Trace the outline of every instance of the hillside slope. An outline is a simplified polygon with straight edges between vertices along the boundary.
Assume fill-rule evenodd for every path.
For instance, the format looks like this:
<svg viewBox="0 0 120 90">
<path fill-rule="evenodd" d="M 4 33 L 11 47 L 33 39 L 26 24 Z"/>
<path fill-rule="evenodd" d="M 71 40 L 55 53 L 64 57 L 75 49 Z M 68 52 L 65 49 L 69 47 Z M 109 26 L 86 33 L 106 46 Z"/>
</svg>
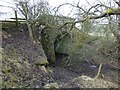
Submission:
<svg viewBox="0 0 120 90">
<path fill-rule="evenodd" d="M 36 64 L 36 60 L 45 61 L 45 62 L 42 63 L 46 63 L 46 55 L 45 57 L 44 52 L 40 43 L 31 43 L 31 42 L 27 36 L 19 35 L 12 36 L 8 34 L 6 34 L 6 37 L 3 33 L 3 37 L 2 46 L 0 49 L 1 51 L 2 49 L 2 87 L 5 88 L 46 88 L 54 87 L 57 88 L 73 88 L 77 87 L 84 88 L 114 88 L 118 87 L 118 84 L 114 83 L 101 79 L 93 80 L 95 79 L 91 78 L 88 76 L 83 75 L 86 69 L 82 72 L 81 73 L 77 72 L 74 72 L 77 70 L 71 71 L 73 70 L 63 68 L 58 66 L 50 67 L 46 67 Z M 81 72 L 81 68 L 80 70 L 76 69 Z"/>
</svg>

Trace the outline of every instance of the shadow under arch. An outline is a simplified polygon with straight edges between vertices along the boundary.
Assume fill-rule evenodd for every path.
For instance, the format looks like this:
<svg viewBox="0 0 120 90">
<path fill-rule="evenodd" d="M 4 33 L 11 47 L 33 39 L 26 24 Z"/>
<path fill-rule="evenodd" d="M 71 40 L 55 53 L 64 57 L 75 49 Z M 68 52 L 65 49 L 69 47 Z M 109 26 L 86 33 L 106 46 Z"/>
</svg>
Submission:
<svg viewBox="0 0 120 90">
<path fill-rule="evenodd" d="M 56 36 L 54 43 L 54 49 L 56 60 L 56 65 L 60 66 L 62 63 L 63 59 L 67 57 L 68 55 L 69 54 L 57 52 L 59 51 L 60 44 L 61 45 L 66 37 L 69 37 L 70 39 L 70 34 L 66 31 L 65 31 L 60 34 Z"/>
</svg>

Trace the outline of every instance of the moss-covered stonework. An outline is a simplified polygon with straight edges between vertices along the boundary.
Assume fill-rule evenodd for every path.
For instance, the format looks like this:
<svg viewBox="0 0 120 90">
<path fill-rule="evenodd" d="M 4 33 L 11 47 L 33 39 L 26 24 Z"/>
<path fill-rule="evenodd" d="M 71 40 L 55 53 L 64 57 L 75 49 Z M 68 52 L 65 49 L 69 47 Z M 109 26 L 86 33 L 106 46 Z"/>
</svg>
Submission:
<svg viewBox="0 0 120 90">
<path fill-rule="evenodd" d="M 74 54 L 76 54 L 78 49 L 81 48 L 84 43 L 89 42 L 89 40 L 90 36 L 75 29 L 72 29 L 69 33 L 69 34 L 65 36 L 65 37 L 60 40 L 59 39 L 57 43 L 56 41 L 56 49 L 55 47 L 56 52 L 69 55 Z"/>
<path fill-rule="evenodd" d="M 42 46 L 47 57 L 50 64 L 54 64 L 56 60 L 55 56 L 54 47 L 54 43 L 57 36 L 63 32 L 64 31 L 61 31 L 57 28 L 56 27 L 52 28 L 54 27 L 51 27 L 44 29 L 41 34 L 41 40 Z"/>
<path fill-rule="evenodd" d="M 83 33 L 76 29 L 75 28 L 71 30 L 67 29 L 59 29 L 55 27 L 50 27 L 45 29 L 44 29 L 41 34 L 41 42 L 45 53 L 47 57 L 50 64 L 54 64 L 56 62 L 55 51 L 59 53 L 67 54 L 68 55 L 76 53 L 76 49 L 77 51 L 79 47 L 80 48 L 83 44 L 84 43 L 89 41 L 90 40 L 90 36 L 87 34 Z"/>
<path fill-rule="evenodd" d="M 39 56 L 35 58 L 35 63 L 37 66 L 41 65 L 39 66 L 44 65 L 48 65 L 49 63 L 47 60 L 47 58 L 40 56 Z"/>
</svg>

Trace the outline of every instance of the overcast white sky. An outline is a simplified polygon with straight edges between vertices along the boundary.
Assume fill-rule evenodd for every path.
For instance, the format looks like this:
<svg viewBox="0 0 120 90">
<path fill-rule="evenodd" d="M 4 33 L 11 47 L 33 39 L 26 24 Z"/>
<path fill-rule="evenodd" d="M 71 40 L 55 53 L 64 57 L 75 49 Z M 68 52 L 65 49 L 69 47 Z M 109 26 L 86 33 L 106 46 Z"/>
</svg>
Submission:
<svg viewBox="0 0 120 90">
<path fill-rule="evenodd" d="M 83 5 L 87 5 L 86 0 L 47 0 L 48 1 L 50 6 L 56 7 L 64 3 L 68 3 L 77 4 L 78 2 L 79 1 L 80 2 L 80 6 Z M 0 15 L 0 19 L 10 18 L 13 17 L 13 10 L 10 8 L 0 7 L 0 12 L 8 13 L 1 16 Z M 61 8 L 60 9 L 60 13 L 62 13 L 64 15 L 68 15 L 68 14 L 72 8 L 69 6 L 65 6 Z M 13 6 L 14 1 L 13 3 L 12 0 L 0 0 L 0 5 L 9 6 Z M 92 6 L 94 4 L 98 2 L 96 1 L 106 2 L 111 0 L 87 0 Z"/>
</svg>

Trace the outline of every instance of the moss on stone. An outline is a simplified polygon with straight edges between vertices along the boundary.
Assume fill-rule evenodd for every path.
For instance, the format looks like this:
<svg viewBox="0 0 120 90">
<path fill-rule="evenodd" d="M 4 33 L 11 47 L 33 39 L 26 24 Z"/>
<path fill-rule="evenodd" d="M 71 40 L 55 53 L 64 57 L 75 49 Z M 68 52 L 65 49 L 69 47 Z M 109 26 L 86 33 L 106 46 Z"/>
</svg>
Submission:
<svg viewBox="0 0 120 90">
<path fill-rule="evenodd" d="M 68 54 L 68 55 L 76 53 L 76 49 L 77 51 L 82 45 L 88 41 L 89 38 L 90 40 L 90 36 L 87 34 L 81 32 L 75 28 L 71 30 L 65 29 L 59 29 L 55 27 L 49 27 L 47 28 L 42 31 L 41 42 L 45 53 L 50 64 L 52 64 L 56 62 L 55 51 L 59 53 Z"/>
<path fill-rule="evenodd" d="M 70 34 L 68 35 L 66 35 L 63 39 L 62 38 L 60 42 L 59 40 L 56 44 L 57 46 L 55 50 L 56 50 L 56 52 L 70 55 L 73 54 L 75 54 L 78 49 L 82 47 L 83 43 L 87 42 L 87 41 L 89 37 L 88 35 L 80 32 L 80 31 L 74 29 L 68 33 Z"/>
<path fill-rule="evenodd" d="M 39 66 L 44 65 L 48 65 L 49 63 L 47 60 L 47 58 L 38 56 L 38 57 L 35 58 L 35 63 L 37 66 L 41 65 Z"/>
<path fill-rule="evenodd" d="M 47 57 L 47 61 L 48 60 L 50 64 L 54 64 L 56 61 L 54 49 L 54 43 L 57 33 L 58 29 L 56 28 L 49 27 L 49 28 L 44 29 L 41 34 L 41 42 L 45 53 Z"/>
<path fill-rule="evenodd" d="M 3 66 L 2 72 L 6 74 L 10 73 L 11 71 L 11 67 L 7 66 L 5 66 L 4 68 Z"/>
</svg>

